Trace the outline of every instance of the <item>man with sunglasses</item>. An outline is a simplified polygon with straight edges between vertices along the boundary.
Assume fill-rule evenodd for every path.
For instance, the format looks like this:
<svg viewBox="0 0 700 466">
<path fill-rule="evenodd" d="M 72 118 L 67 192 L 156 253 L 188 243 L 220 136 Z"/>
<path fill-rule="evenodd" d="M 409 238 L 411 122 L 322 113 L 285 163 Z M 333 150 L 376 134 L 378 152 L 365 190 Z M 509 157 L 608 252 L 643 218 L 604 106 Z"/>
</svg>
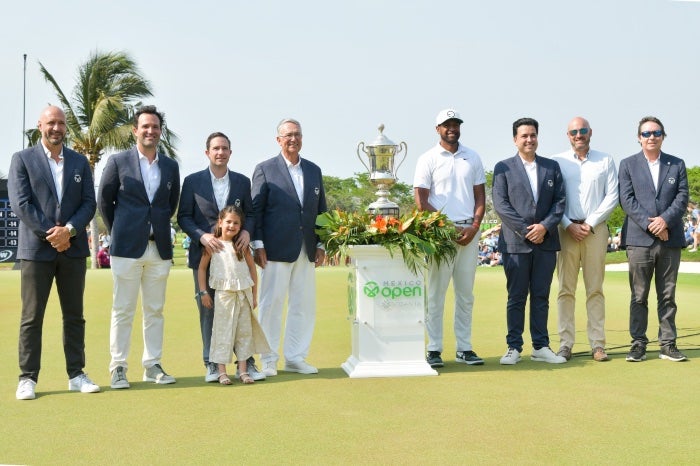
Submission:
<svg viewBox="0 0 700 466">
<path fill-rule="evenodd" d="M 666 135 L 662 122 L 657 117 L 648 116 L 641 119 L 638 128 L 638 138 L 642 151 L 622 160 L 619 171 L 619 191 L 620 203 L 626 215 L 622 231 L 621 248 L 626 248 L 629 265 L 629 277 L 631 294 L 630 309 L 630 332 L 632 344 L 626 360 L 630 362 L 639 362 L 646 359 L 646 347 L 649 341 L 646 335 L 648 320 L 648 297 L 653 275 L 655 275 L 659 329 L 660 358 L 673 361 L 683 361 L 688 358 L 676 348 L 677 334 L 675 320 L 677 309 L 675 293 L 681 250 L 685 245 L 683 219 L 689 199 L 689 188 L 684 160 L 660 151 Z"/>
<path fill-rule="evenodd" d="M 567 131 L 571 149 L 553 157 L 559 164 L 565 184 L 567 202 L 559 228 L 561 249 L 557 256 L 557 270 L 559 289 L 557 301 L 559 325 L 560 348 L 557 354 L 569 361 L 572 356 L 572 349 L 575 342 L 575 317 L 576 291 L 580 267 L 583 274 L 586 293 L 587 331 L 593 359 L 597 361 L 606 361 L 604 324 L 605 320 L 605 298 L 603 292 L 603 281 L 605 273 L 605 259 L 609 234 L 606 222 L 618 202 L 618 180 L 616 167 L 613 158 L 608 154 L 590 149 L 592 130 L 588 121 L 580 116 L 570 120 Z"/>
</svg>

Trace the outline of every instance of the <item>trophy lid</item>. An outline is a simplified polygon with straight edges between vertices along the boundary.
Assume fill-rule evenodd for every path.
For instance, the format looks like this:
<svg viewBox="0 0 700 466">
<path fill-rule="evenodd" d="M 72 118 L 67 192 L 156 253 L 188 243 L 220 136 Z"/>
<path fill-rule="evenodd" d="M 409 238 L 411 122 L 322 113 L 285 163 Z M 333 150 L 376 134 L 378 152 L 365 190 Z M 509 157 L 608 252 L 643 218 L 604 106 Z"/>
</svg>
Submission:
<svg viewBox="0 0 700 466">
<path fill-rule="evenodd" d="M 371 144 L 368 144 L 368 147 L 387 146 L 396 146 L 396 144 L 385 136 L 383 133 L 385 127 L 383 123 L 378 125 L 379 134 Z"/>
</svg>

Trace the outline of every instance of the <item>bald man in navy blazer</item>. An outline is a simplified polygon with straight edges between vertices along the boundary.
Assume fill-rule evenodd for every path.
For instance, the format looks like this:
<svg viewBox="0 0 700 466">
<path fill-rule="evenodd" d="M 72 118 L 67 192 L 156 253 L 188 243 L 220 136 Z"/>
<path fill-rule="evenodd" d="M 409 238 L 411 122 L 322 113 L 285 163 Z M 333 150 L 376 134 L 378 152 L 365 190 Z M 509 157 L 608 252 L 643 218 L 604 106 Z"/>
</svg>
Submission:
<svg viewBox="0 0 700 466">
<path fill-rule="evenodd" d="M 20 375 L 16 397 L 23 400 L 34 399 L 40 368 L 42 345 L 42 329 L 47 302 L 55 278 L 63 319 L 63 346 L 70 391 L 97 392 L 101 389 L 91 381 L 83 371 L 85 365 L 83 301 L 86 270 L 86 258 L 89 254 L 86 227 L 94 215 L 96 206 L 92 173 L 86 157 L 65 147 L 63 143 L 66 133 L 66 117 L 61 109 L 50 105 L 40 115 L 38 126 L 41 136 L 41 143 L 13 155 L 8 178 L 8 193 L 12 208 L 20 221 L 17 257 L 20 261 L 22 310 L 19 337 L 19 359 Z"/>
<path fill-rule="evenodd" d="M 502 255 L 507 282 L 508 299 L 507 304 L 507 353 L 500 359 L 500 364 L 513 365 L 521 360 L 526 303 L 529 293 L 530 303 L 530 331 L 533 347 L 531 360 L 550 363 L 564 363 L 567 359 L 557 355 L 550 349 L 547 325 L 550 289 L 556 262 L 556 253 L 560 248 L 558 225 L 563 215 L 565 206 L 565 193 L 562 175 L 557 161 L 535 155 L 538 144 L 538 122 L 530 118 L 522 118 L 513 123 L 513 138 L 519 153 L 513 157 L 500 162 L 495 166 L 493 181 L 493 204 L 502 221 L 498 248 Z"/>
<path fill-rule="evenodd" d="M 302 130 L 298 120 L 286 119 L 279 123 L 277 130 L 277 141 L 281 148 L 280 154 L 257 165 L 254 171 L 252 182 L 252 192 L 255 220 L 254 246 L 256 263 L 262 268 L 260 289 L 259 312 L 260 323 L 272 349 L 271 353 L 261 355 L 265 376 L 277 376 L 278 351 L 280 342 L 284 300 L 288 297 L 286 326 L 284 339 L 285 371 L 314 375 L 318 369 L 305 361 L 309 351 L 315 323 L 315 267 L 323 264 L 325 253 L 315 232 L 316 217 L 327 210 L 321 170 L 317 165 L 300 157 L 302 142 Z"/>
<path fill-rule="evenodd" d="M 685 247 L 683 216 L 686 212 L 689 196 L 687 173 L 684 161 L 660 150 L 666 136 L 664 126 L 657 117 L 643 117 L 638 126 L 638 140 L 642 148 L 640 152 L 622 160 L 620 164 L 619 179 L 620 203 L 626 215 L 622 230 L 621 247 L 627 250 L 631 296 L 630 305 L 630 334 L 632 338 L 632 345 L 626 359 L 630 362 L 639 362 L 646 359 L 646 347 L 649 341 L 646 335 L 648 320 L 648 299 L 652 278 L 655 274 L 659 330 L 660 358 L 673 361 L 683 361 L 688 358 L 676 347 L 677 334 L 675 321 L 677 310 L 675 292 L 681 253 L 681 248 Z"/>
<path fill-rule="evenodd" d="M 102 174 L 98 196 L 99 208 L 111 236 L 111 267 L 114 285 L 110 339 L 110 367 L 112 389 L 124 389 L 130 386 L 126 376 L 132 329 L 138 295 L 140 289 L 143 315 L 143 336 L 144 344 L 142 364 L 145 369 L 142 380 L 162 384 L 175 383 L 175 378 L 165 372 L 161 366 L 164 326 L 163 314 L 167 281 L 173 255 L 170 220 L 177 208 L 180 190 L 179 168 L 177 162 L 157 152 L 164 121 L 163 115 L 153 106 L 143 106 L 135 113 L 133 130 L 137 147 L 111 156 L 108 160 Z"/>
</svg>

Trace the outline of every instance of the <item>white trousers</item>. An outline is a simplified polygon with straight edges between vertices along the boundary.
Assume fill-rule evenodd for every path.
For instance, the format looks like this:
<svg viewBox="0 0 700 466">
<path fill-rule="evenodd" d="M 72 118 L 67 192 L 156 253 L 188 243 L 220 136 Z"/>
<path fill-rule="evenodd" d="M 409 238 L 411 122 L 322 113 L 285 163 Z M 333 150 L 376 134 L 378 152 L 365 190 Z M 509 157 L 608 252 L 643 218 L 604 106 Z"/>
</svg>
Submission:
<svg viewBox="0 0 700 466">
<path fill-rule="evenodd" d="M 287 362 L 299 362 L 307 358 L 314 330 L 316 309 L 315 264 L 309 261 L 303 246 L 300 255 L 296 261 L 291 263 L 285 262 L 268 261 L 266 266 L 261 272 L 261 278 L 259 308 L 259 321 L 271 349 L 270 353 L 261 354 L 262 362 L 275 362 L 279 360 L 279 351 L 282 327 L 284 302 L 287 297 L 287 314 L 283 352 Z"/>
<path fill-rule="evenodd" d="M 110 372 L 118 366 L 128 368 L 128 357 L 130 348 L 131 334 L 139 290 L 141 291 L 143 320 L 143 335 L 144 347 L 142 359 L 143 366 L 147 368 L 160 362 L 162 355 L 164 324 L 163 311 L 165 299 L 167 280 L 171 266 L 171 261 L 161 259 L 154 241 L 150 241 L 143 256 L 137 259 L 112 256 L 111 265 L 114 287 L 110 334 L 110 351 L 111 355 Z"/>
<path fill-rule="evenodd" d="M 455 296 L 454 303 L 454 329 L 457 351 L 472 351 L 471 335 L 472 331 L 472 314 L 474 299 L 473 289 L 477 264 L 478 252 L 478 236 L 465 246 L 457 245 L 457 253 L 452 263 L 443 262 L 439 267 L 433 263 L 430 269 L 428 277 L 428 300 L 426 318 L 426 328 L 428 335 L 428 351 L 443 351 L 443 333 L 444 309 L 446 293 L 451 279 Z"/>
</svg>

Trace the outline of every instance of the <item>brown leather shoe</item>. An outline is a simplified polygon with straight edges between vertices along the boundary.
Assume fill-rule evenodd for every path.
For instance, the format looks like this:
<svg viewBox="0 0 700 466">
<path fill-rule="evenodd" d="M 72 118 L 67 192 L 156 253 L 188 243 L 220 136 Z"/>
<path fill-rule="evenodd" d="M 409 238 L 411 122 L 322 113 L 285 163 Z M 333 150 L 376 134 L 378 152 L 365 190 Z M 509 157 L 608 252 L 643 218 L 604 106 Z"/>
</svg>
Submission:
<svg viewBox="0 0 700 466">
<path fill-rule="evenodd" d="M 562 346 L 557 353 L 557 356 L 561 356 L 565 358 L 568 362 L 570 360 L 572 356 L 571 350 L 572 349 L 566 346 Z"/>
<path fill-rule="evenodd" d="M 602 347 L 595 347 L 593 351 L 592 356 L 594 360 L 600 362 L 609 360 L 609 358 L 605 351 Z"/>
</svg>

